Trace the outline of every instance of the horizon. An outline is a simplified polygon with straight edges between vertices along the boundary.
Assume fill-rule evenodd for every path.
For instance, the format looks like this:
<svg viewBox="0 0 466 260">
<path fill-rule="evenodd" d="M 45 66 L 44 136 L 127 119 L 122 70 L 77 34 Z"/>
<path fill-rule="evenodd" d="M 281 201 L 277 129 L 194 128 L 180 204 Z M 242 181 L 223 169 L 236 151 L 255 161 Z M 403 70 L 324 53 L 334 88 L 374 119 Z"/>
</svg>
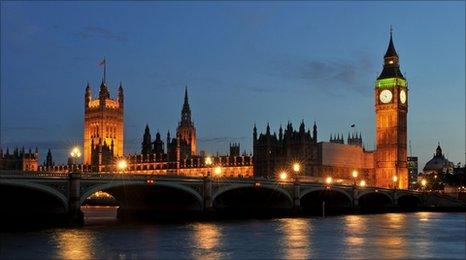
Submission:
<svg viewBox="0 0 466 260">
<path fill-rule="evenodd" d="M 330 134 L 342 133 L 345 140 L 349 131 L 361 132 L 367 150 L 374 150 L 375 128 L 373 93 L 375 81 L 381 70 L 389 36 L 389 24 L 394 25 L 394 45 L 400 57 L 401 69 L 409 82 L 410 104 L 408 115 L 408 137 L 413 147 L 413 156 L 418 156 L 420 169 L 430 160 L 439 142 L 448 159 L 454 163 L 465 163 L 464 88 L 464 11 L 464 2 L 443 4 L 381 3 L 358 4 L 360 8 L 371 10 L 356 18 L 343 9 L 358 10 L 355 5 L 327 3 L 253 4 L 208 3 L 203 11 L 190 3 L 180 7 L 167 3 L 137 3 L 125 6 L 121 3 L 104 4 L 88 3 L 75 8 L 69 3 L 59 3 L 53 8 L 45 4 L 2 2 L 1 76 L 1 131 L 0 142 L 1 146 L 39 146 L 41 164 L 50 146 L 56 163 L 64 162 L 72 145 L 82 145 L 84 90 L 88 80 L 95 96 L 103 71 L 97 64 L 104 56 L 108 63 L 107 78 L 111 96 L 115 96 L 118 82 L 122 81 L 125 95 L 125 154 L 139 153 L 146 122 L 154 135 L 158 128 L 162 136 L 169 130 L 173 134 L 179 120 L 184 88 L 187 84 L 200 149 L 212 154 L 227 152 L 229 142 L 240 142 L 242 151 L 252 152 L 252 127 L 255 122 L 259 133 L 264 131 L 268 121 L 273 132 L 290 120 L 296 128 L 303 119 L 308 129 L 316 121 L 318 129 L 318 141 L 328 141 Z M 327 20 L 325 14 L 352 18 L 338 20 L 334 26 L 323 29 L 317 26 Z M 86 25 L 72 23 L 91 11 L 103 17 L 89 15 Z M 419 18 L 407 21 L 401 18 L 408 13 Z M 114 13 L 122 15 L 126 19 L 115 19 Z M 157 30 L 148 30 L 147 24 L 153 25 Z M 315 12 L 311 18 L 304 11 Z M 160 35 L 168 41 L 157 41 Z M 377 13 L 382 9 L 391 14 Z M 131 19 L 135 24 L 123 23 Z"/>
</svg>

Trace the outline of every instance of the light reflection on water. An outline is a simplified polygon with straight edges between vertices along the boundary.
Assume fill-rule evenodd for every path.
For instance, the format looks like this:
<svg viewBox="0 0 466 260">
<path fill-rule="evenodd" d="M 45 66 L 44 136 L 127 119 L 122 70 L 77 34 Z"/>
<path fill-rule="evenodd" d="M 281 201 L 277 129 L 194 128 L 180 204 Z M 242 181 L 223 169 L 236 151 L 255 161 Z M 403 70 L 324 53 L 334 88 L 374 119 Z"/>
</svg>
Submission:
<svg viewBox="0 0 466 260">
<path fill-rule="evenodd" d="M 278 220 L 279 228 L 283 234 L 283 236 L 280 236 L 282 242 L 280 244 L 280 249 L 282 250 L 283 258 L 290 259 L 305 259 L 310 257 L 310 252 L 312 248 L 310 237 L 312 231 L 311 228 L 312 225 L 310 219 L 300 218 L 285 218 Z"/>
<path fill-rule="evenodd" d="M 198 250 L 194 252 L 194 257 L 204 258 L 206 257 L 210 259 L 215 258 L 219 258 L 223 255 L 217 251 L 220 243 L 221 237 L 221 226 L 216 224 L 208 223 L 196 223 L 192 225 L 193 229 L 193 235 L 192 240 L 196 243 Z"/>
<path fill-rule="evenodd" d="M 59 258 L 64 259 L 92 259 L 92 254 L 93 248 L 95 241 L 92 232 L 79 230 L 69 230 L 63 229 L 56 232 L 55 238 L 57 245 L 57 254 Z"/>
<path fill-rule="evenodd" d="M 0 258 L 10 259 L 14 256 L 20 258 L 99 259 L 116 258 L 122 259 L 171 258 L 188 258 L 209 259 L 232 258 L 269 258 L 292 259 L 319 258 L 344 259 L 350 258 L 391 259 L 422 258 L 454 258 L 465 259 L 465 213 L 436 213 L 420 212 L 418 213 L 402 213 L 370 215 L 353 215 L 323 218 L 283 218 L 259 220 L 248 220 L 182 223 L 178 224 L 119 224 L 114 222 L 96 222 L 81 228 L 55 228 L 39 231 L 3 233 L 0 245 Z M 96 212 L 92 212 L 101 221 L 106 220 Z"/>
</svg>

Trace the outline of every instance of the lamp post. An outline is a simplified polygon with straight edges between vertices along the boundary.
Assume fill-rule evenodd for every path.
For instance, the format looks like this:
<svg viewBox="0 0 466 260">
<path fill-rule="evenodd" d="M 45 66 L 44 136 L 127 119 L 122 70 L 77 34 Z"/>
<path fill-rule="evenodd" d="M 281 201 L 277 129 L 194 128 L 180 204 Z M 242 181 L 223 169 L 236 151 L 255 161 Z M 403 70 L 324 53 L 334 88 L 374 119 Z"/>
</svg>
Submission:
<svg viewBox="0 0 466 260">
<path fill-rule="evenodd" d="M 205 164 L 208 168 L 207 172 L 207 176 L 205 177 L 210 177 L 211 175 L 211 170 L 212 162 L 213 162 L 211 157 L 209 156 L 207 157 L 206 157 L 204 162 Z"/>
<path fill-rule="evenodd" d="M 301 167 L 300 163 L 296 162 L 294 164 L 293 162 L 292 169 L 294 174 L 293 175 L 294 182 L 297 182 L 298 180 L 298 176 L 301 170 Z"/>
<path fill-rule="evenodd" d="M 128 164 L 126 160 L 124 159 L 120 159 L 117 163 L 117 168 L 119 173 L 124 173 L 126 169 L 128 166 Z"/>
<path fill-rule="evenodd" d="M 367 185 L 366 184 L 365 180 L 361 180 L 359 184 L 360 187 L 363 188 Z"/>
<path fill-rule="evenodd" d="M 214 169 L 214 176 L 217 177 L 221 177 L 222 173 L 223 170 L 221 166 L 216 166 Z"/>
<path fill-rule="evenodd" d="M 358 175 L 358 171 L 357 170 L 353 170 L 352 174 L 353 180 L 353 185 L 356 186 L 356 183 Z"/>
<path fill-rule="evenodd" d="M 326 180 L 325 181 L 327 185 L 331 185 L 333 182 L 333 178 L 330 176 L 326 177 Z"/>
<path fill-rule="evenodd" d="M 421 182 L 422 190 L 425 191 L 427 183 L 427 180 L 426 179 L 422 179 Z"/>
<path fill-rule="evenodd" d="M 395 176 L 393 176 L 392 181 L 393 179 L 394 186 L 394 190 L 398 189 L 397 188 L 397 184 L 398 178 L 395 174 Z"/>
<path fill-rule="evenodd" d="M 279 173 L 279 179 L 282 181 L 286 181 L 288 177 L 288 173 L 285 171 L 283 171 Z"/>
<path fill-rule="evenodd" d="M 81 157 L 81 153 L 79 147 L 77 147 L 77 146 L 73 148 L 70 153 L 71 159 L 71 171 L 74 171 L 75 168 L 77 163 L 78 158 Z"/>
</svg>

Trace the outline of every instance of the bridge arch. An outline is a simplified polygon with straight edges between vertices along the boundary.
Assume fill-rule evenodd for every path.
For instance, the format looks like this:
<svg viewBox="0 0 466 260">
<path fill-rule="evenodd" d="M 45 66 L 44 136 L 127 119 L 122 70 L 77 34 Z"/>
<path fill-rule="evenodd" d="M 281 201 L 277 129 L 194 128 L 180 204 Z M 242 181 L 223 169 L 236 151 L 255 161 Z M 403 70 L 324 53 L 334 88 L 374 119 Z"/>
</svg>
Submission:
<svg viewBox="0 0 466 260">
<path fill-rule="evenodd" d="M 352 201 L 353 199 L 351 195 L 343 189 L 336 187 L 332 187 L 329 189 L 324 188 L 326 187 L 313 187 L 303 190 L 300 194 L 300 199 L 301 199 L 306 195 L 312 192 L 321 191 L 334 191 L 339 193 L 343 195 L 348 198 L 349 201 Z"/>
<path fill-rule="evenodd" d="M 389 208 L 395 206 L 395 201 L 391 193 L 385 191 L 375 190 L 371 190 L 373 189 L 364 191 L 357 195 L 359 208 L 363 211 L 372 212 L 383 212 L 389 210 Z"/>
<path fill-rule="evenodd" d="M 422 199 L 420 195 L 419 194 L 407 193 L 403 193 L 399 195 L 398 195 L 396 199 L 397 201 L 398 206 L 399 206 L 405 209 L 410 209 L 414 210 L 415 209 L 422 203 Z"/>
<path fill-rule="evenodd" d="M 364 197 L 364 196 L 375 195 L 377 194 L 385 196 L 392 204 L 394 200 L 394 199 L 388 192 L 380 191 L 371 190 L 368 190 L 358 193 L 357 198 L 358 200 Z"/>
<path fill-rule="evenodd" d="M 64 211 L 67 212 L 68 210 L 68 200 L 65 195 L 56 189 L 53 188 L 49 186 L 37 183 L 27 182 L 15 181 L 3 180 L 0 182 L 0 186 L 3 185 L 7 186 L 20 187 L 46 193 L 46 194 L 50 195 L 59 201 L 63 207 Z"/>
<path fill-rule="evenodd" d="M 279 192 L 287 197 L 292 204 L 292 200 L 293 201 L 292 197 L 289 193 L 289 192 L 282 188 L 277 186 L 269 185 L 254 186 L 251 184 L 238 184 L 234 185 L 229 185 L 221 188 L 216 191 L 212 196 L 212 200 L 214 201 L 217 197 L 226 192 L 229 191 L 237 189 L 248 188 L 266 189 L 275 191 Z"/>
<path fill-rule="evenodd" d="M 114 181 L 112 182 L 93 186 L 88 190 L 83 193 L 80 198 L 80 204 L 82 205 L 87 198 L 93 194 L 98 191 L 107 190 L 113 188 L 128 186 L 149 186 L 149 184 L 145 181 Z M 191 188 L 184 185 L 172 183 L 162 182 L 156 182 L 150 185 L 151 186 L 155 186 L 173 188 L 174 189 L 183 191 L 193 196 L 197 201 L 201 205 L 203 205 L 203 199 L 201 195 L 195 190 Z"/>
<path fill-rule="evenodd" d="M 290 210 L 293 206 L 293 202 L 292 195 L 286 190 L 276 185 L 261 184 L 259 187 L 251 183 L 247 184 L 232 184 L 224 186 L 213 192 L 212 201 L 214 208 L 224 210 L 226 209 L 236 213 L 235 209 L 239 209 L 238 213 L 243 211 L 241 210 L 250 210 L 256 212 L 263 210 L 263 212 L 267 212 L 269 210 Z"/>
</svg>

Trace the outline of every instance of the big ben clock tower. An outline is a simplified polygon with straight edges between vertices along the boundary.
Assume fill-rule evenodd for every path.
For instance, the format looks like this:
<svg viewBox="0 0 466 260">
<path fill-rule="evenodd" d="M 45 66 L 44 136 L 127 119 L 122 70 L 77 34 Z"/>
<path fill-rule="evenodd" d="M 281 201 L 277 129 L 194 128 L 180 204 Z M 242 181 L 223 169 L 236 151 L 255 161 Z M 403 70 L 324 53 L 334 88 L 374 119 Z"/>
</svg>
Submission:
<svg viewBox="0 0 466 260">
<path fill-rule="evenodd" d="M 392 36 L 392 31 L 390 31 L 390 39 L 387 51 L 384 57 L 384 64 L 383 69 L 376 82 L 375 89 L 376 132 L 375 172 L 375 176 L 376 186 L 380 187 L 408 189 L 407 152 L 407 113 L 408 109 L 407 82 L 399 68 L 399 58 L 394 46 Z"/>
</svg>

